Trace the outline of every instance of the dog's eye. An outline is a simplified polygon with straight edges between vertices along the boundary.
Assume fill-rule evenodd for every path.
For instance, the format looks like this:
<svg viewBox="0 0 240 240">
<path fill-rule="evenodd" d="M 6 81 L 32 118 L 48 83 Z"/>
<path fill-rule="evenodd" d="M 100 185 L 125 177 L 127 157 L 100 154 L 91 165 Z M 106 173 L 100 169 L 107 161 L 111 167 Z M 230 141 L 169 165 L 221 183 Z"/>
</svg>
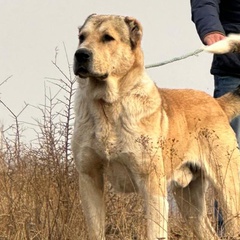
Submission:
<svg viewBox="0 0 240 240">
<path fill-rule="evenodd" d="M 108 42 L 116 40 L 112 37 L 112 36 L 108 34 L 104 34 L 102 38 L 103 43 L 104 42 Z"/>
<path fill-rule="evenodd" d="M 86 38 L 85 35 L 81 34 L 80 33 L 79 38 L 80 43 L 82 43 L 85 39 Z"/>
</svg>

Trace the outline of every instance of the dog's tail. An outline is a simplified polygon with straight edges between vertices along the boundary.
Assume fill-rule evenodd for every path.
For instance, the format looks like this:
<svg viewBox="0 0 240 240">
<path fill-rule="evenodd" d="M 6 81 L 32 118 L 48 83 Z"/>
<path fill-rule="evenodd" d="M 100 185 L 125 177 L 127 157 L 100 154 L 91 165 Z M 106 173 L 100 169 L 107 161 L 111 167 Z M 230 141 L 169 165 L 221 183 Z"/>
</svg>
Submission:
<svg viewBox="0 0 240 240">
<path fill-rule="evenodd" d="M 219 54 L 223 54 L 233 52 L 240 52 L 240 34 L 230 34 L 222 40 L 217 42 L 213 44 L 208 46 L 204 46 L 203 49 L 205 51 L 211 53 Z"/>
<path fill-rule="evenodd" d="M 222 108 L 226 114 L 230 122 L 233 118 L 234 118 L 240 115 L 240 84 L 235 91 L 231 92 L 226 94 L 218 98 L 216 98 L 217 101 Z"/>
</svg>

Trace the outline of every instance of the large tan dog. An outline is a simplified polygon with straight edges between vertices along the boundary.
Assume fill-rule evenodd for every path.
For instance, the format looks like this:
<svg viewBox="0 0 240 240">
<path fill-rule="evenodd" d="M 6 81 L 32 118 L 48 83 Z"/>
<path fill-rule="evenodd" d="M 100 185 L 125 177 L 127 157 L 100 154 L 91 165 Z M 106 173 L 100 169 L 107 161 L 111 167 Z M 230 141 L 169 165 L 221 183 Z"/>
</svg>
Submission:
<svg viewBox="0 0 240 240">
<path fill-rule="evenodd" d="M 135 191 L 141 194 L 145 200 L 148 225 L 148 240 L 167 239 L 168 221 L 167 182 L 169 182 L 181 213 L 198 239 L 210 240 L 219 238 L 211 225 L 206 213 L 205 193 L 208 181 L 212 184 L 218 193 L 218 198 L 224 211 L 225 231 L 227 235 L 236 236 L 240 231 L 240 188 L 238 171 L 240 170 L 240 155 L 234 133 L 229 125 L 229 121 L 240 113 L 240 89 L 228 94 L 217 100 L 202 92 L 191 90 L 173 90 L 159 89 L 148 76 L 144 68 L 143 54 L 141 48 L 142 27 L 137 20 L 127 17 L 99 15 L 90 15 L 79 30 L 79 45 L 74 57 L 74 72 L 78 77 L 78 86 L 75 102 L 76 119 L 72 147 L 80 179 L 80 192 L 83 210 L 85 215 L 89 232 L 89 239 L 105 239 L 104 232 L 105 211 L 103 194 L 105 173 L 115 190 L 129 192 Z"/>
</svg>

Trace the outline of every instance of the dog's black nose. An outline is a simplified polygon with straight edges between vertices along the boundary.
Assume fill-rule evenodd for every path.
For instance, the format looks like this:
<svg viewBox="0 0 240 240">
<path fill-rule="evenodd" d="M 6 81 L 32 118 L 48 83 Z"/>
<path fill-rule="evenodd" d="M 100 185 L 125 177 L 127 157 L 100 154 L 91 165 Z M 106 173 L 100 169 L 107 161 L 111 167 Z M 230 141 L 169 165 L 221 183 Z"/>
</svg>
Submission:
<svg viewBox="0 0 240 240">
<path fill-rule="evenodd" d="M 92 57 L 92 53 L 87 49 L 83 48 L 84 49 L 78 49 L 75 53 L 75 59 L 78 61 L 76 62 L 83 63 L 88 62 L 91 58 Z"/>
</svg>

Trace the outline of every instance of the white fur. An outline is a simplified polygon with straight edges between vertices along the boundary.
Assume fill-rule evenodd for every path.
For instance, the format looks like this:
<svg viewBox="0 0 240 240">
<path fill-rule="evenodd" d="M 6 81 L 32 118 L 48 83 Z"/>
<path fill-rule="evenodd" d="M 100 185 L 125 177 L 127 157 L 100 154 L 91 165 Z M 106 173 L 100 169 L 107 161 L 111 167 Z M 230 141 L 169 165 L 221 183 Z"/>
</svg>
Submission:
<svg viewBox="0 0 240 240">
<path fill-rule="evenodd" d="M 238 46 L 240 46 L 240 34 L 229 34 L 228 37 L 224 38 L 224 39 L 213 44 L 208 46 L 204 46 L 203 49 L 205 51 L 210 53 L 221 54 L 223 54 L 228 53 L 236 50 L 234 49 Z"/>
</svg>

